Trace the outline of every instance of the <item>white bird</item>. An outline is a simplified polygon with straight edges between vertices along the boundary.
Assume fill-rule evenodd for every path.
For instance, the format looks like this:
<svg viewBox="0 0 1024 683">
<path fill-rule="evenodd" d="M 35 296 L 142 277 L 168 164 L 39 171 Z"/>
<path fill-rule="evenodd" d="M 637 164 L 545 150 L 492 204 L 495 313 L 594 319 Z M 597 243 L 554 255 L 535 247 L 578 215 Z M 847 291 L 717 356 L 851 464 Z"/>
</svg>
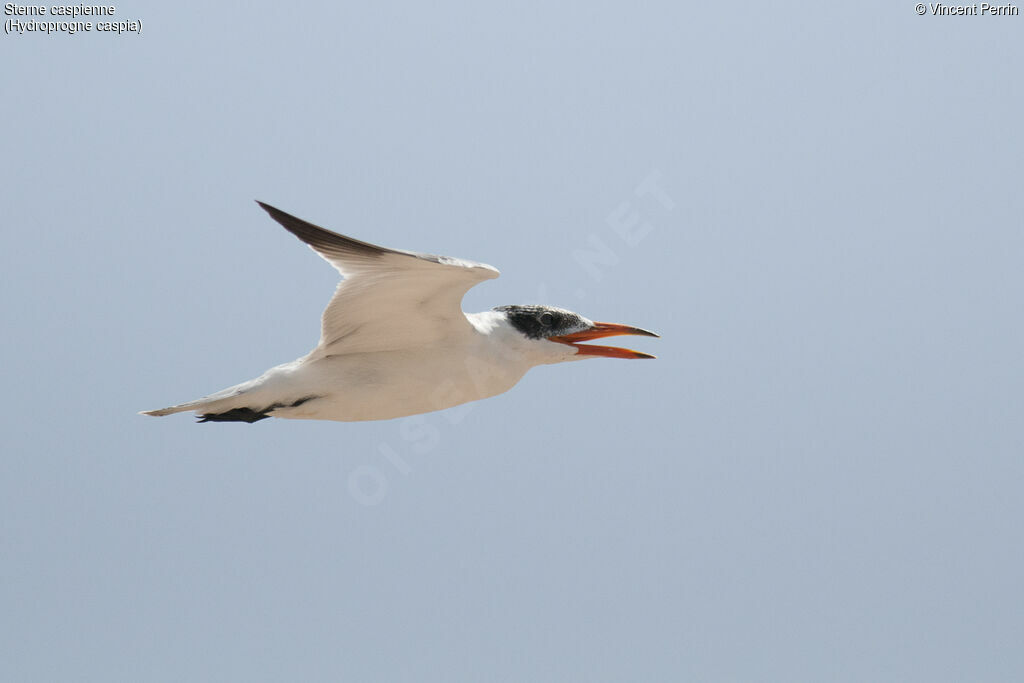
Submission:
<svg viewBox="0 0 1024 683">
<path fill-rule="evenodd" d="M 157 417 L 194 409 L 200 422 L 227 421 L 254 422 L 268 417 L 352 421 L 389 419 L 442 409 L 506 392 L 533 366 L 597 357 L 655 358 L 648 354 L 614 347 L 580 344 L 587 340 L 616 335 L 659 336 L 636 327 L 591 321 L 565 309 L 534 305 L 504 305 L 489 311 L 467 315 L 461 309 L 462 296 L 478 282 L 498 277 L 499 271 L 489 265 L 453 258 L 385 248 L 346 237 L 311 224 L 258 201 L 270 216 L 333 265 L 344 276 L 322 316 L 320 343 L 306 356 L 270 369 L 257 378 L 187 403 L 141 413 Z"/>
</svg>

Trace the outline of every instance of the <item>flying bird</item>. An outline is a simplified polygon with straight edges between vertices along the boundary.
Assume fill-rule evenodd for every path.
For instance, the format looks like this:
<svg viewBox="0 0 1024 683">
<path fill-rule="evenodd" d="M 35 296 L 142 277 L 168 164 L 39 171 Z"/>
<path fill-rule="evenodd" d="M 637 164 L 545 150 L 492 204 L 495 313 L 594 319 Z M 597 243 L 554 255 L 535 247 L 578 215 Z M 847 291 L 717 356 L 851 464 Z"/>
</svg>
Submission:
<svg viewBox="0 0 1024 683">
<path fill-rule="evenodd" d="M 347 237 L 309 223 L 262 202 L 257 202 L 269 215 L 338 270 L 343 277 L 322 316 L 320 342 L 307 356 L 275 367 L 256 378 L 199 399 L 142 414 L 160 416 L 194 410 L 200 422 L 255 422 L 269 417 L 353 421 L 389 419 L 438 410 L 504 393 L 516 384 L 531 367 L 597 357 L 630 359 L 655 358 L 643 352 L 582 342 L 617 335 L 659 336 L 639 328 L 618 324 L 595 322 L 568 310 L 542 305 L 505 305 L 480 313 L 465 314 L 461 308 L 462 297 L 476 283 L 498 277 L 499 271 L 490 265 L 454 258 L 386 248 Z"/>
</svg>

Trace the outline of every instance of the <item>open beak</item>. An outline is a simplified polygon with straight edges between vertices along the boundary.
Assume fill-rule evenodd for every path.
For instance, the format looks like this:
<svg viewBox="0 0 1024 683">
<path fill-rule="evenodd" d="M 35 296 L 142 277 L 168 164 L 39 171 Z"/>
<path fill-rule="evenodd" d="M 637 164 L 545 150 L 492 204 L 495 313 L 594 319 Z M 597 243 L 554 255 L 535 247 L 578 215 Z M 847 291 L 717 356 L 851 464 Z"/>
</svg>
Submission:
<svg viewBox="0 0 1024 683">
<path fill-rule="evenodd" d="M 548 340 L 573 346 L 577 349 L 577 354 L 629 359 L 654 358 L 656 356 L 636 351 L 622 348 L 606 346 L 581 344 L 581 342 L 617 335 L 635 335 L 655 337 L 660 336 L 652 332 L 638 328 L 619 324 L 596 322 L 593 328 L 562 336 L 548 337 Z"/>
</svg>

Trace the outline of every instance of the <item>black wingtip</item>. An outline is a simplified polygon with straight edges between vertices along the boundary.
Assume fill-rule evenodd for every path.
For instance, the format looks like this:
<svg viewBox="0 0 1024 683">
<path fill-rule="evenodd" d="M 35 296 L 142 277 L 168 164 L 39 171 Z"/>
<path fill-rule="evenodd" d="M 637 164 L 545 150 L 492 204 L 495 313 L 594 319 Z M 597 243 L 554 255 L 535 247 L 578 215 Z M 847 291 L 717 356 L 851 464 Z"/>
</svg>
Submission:
<svg viewBox="0 0 1024 683">
<path fill-rule="evenodd" d="M 281 210 L 260 200 L 254 200 L 261 208 L 272 215 L 274 212 L 283 213 Z"/>
<path fill-rule="evenodd" d="M 205 413 L 197 416 L 197 423 L 214 422 L 238 422 L 253 423 L 271 417 L 269 414 L 269 408 L 265 411 L 257 411 L 247 407 L 245 408 L 236 408 L 220 413 Z"/>
<path fill-rule="evenodd" d="M 389 252 L 398 253 L 383 247 L 344 236 L 306 221 L 259 200 L 255 200 L 257 204 L 269 214 L 271 218 L 302 241 L 327 258 L 348 254 L 377 257 Z"/>
</svg>

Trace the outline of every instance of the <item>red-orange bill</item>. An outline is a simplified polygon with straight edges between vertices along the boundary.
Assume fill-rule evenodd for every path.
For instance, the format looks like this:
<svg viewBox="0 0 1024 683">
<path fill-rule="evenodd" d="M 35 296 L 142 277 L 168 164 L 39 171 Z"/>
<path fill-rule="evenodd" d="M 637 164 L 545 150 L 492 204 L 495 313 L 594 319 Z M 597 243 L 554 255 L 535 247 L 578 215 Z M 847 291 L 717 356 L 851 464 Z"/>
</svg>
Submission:
<svg viewBox="0 0 1024 683">
<path fill-rule="evenodd" d="M 606 346 L 581 344 L 581 342 L 617 335 L 633 335 L 659 337 L 655 333 L 635 327 L 618 324 L 597 322 L 593 328 L 566 335 L 548 338 L 549 340 L 574 346 L 580 355 L 590 355 L 615 358 L 635 359 L 646 358 L 654 358 L 656 356 L 628 349 Z"/>
</svg>

